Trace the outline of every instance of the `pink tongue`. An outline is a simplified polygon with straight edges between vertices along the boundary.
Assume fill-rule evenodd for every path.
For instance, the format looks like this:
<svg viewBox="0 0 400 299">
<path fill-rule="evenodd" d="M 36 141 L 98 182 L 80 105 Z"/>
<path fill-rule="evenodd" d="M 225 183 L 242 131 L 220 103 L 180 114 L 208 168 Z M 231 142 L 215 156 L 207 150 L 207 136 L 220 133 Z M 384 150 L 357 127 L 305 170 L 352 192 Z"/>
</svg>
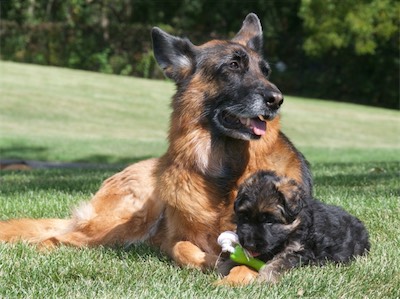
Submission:
<svg viewBox="0 0 400 299">
<path fill-rule="evenodd" d="M 256 252 L 249 251 L 249 253 L 252 257 L 256 257 L 260 255 L 260 253 Z"/>
<path fill-rule="evenodd" d="M 266 132 L 266 122 L 256 119 L 251 119 L 251 121 L 250 125 L 253 130 L 254 134 L 261 136 L 265 134 Z"/>
</svg>

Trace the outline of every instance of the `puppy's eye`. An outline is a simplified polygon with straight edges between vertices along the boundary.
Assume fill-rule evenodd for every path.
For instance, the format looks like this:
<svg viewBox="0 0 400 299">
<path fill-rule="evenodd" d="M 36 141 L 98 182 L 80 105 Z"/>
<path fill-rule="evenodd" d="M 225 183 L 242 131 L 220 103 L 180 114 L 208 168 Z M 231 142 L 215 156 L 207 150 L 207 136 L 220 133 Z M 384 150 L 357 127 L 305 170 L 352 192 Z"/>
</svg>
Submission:
<svg viewBox="0 0 400 299">
<path fill-rule="evenodd" d="M 238 214 L 237 217 L 240 222 L 244 223 L 248 223 L 250 219 L 248 215 L 244 214 Z"/>
<path fill-rule="evenodd" d="M 260 222 L 268 224 L 270 224 L 274 222 L 274 220 L 272 216 L 268 214 L 261 214 L 259 220 L 260 218 Z"/>
</svg>

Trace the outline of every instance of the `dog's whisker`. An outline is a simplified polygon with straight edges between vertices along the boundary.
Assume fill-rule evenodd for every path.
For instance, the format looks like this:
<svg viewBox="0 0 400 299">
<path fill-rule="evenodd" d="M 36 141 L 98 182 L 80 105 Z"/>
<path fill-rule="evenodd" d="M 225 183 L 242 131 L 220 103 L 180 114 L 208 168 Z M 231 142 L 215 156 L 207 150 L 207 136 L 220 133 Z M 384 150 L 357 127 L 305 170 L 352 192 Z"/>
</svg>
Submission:
<svg viewBox="0 0 400 299">
<path fill-rule="evenodd" d="M 245 248 L 243 249 L 246 259 L 249 261 L 252 256 L 251 256 L 250 252 L 246 249 Z"/>
</svg>

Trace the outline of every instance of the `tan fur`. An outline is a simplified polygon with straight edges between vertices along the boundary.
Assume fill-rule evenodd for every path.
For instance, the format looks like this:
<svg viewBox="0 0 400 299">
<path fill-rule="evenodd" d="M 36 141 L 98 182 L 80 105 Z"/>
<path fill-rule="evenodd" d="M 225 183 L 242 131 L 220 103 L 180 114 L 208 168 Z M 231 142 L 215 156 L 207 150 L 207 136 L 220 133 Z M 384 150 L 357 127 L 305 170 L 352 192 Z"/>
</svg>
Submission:
<svg viewBox="0 0 400 299">
<path fill-rule="evenodd" d="M 48 246 L 63 244 L 81 247 L 86 246 L 125 244 L 142 241 L 158 246 L 175 260 L 177 264 L 203 269 L 215 266 L 220 249 L 216 241 L 218 236 L 223 231 L 236 229 L 232 222 L 233 204 L 237 191 L 237 186 L 253 172 L 262 169 L 271 169 L 279 175 L 289 177 L 299 182 L 303 180 L 300 167 L 301 163 L 293 149 L 288 146 L 279 134 L 280 129 L 279 116 L 268 122 L 266 134 L 258 141 L 236 142 L 232 147 L 222 143 L 212 144 L 212 137 L 208 128 L 202 125 L 204 100 L 206 94 L 211 97 L 219 93 L 219 86 L 199 70 L 189 81 L 184 93 L 173 101 L 168 151 L 160 158 L 143 161 L 130 166 L 106 180 L 93 198 L 75 210 L 70 220 L 41 220 L 23 219 L 0 222 L 0 240 L 8 242 L 23 240 Z M 183 56 L 180 61 L 181 65 L 168 65 L 161 60 L 165 73 L 180 80 L 191 74 L 190 60 Z M 261 33 L 257 23 L 245 24 L 237 36 L 235 41 L 245 46 L 248 40 Z M 217 182 L 228 163 L 239 176 L 233 178 L 228 190 L 221 190 Z M 256 56 L 250 66 L 254 71 L 258 80 L 267 86 L 272 85 L 259 69 L 256 51 L 249 50 L 250 55 Z M 254 276 L 242 267 L 233 271 L 235 281 L 250 281 Z M 229 45 L 223 41 L 212 41 L 197 47 L 197 51 L 219 45 Z M 181 67 L 180 74 L 176 69 Z"/>
<path fill-rule="evenodd" d="M 12 243 L 13 242 L 17 242 L 23 240 L 33 243 L 38 243 L 47 239 L 55 235 L 61 234 L 65 232 L 69 231 L 72 224 L 72 220 L 54 219 L 44 219 L 40 220 L 30 219 L 13 219 L 8 221 L 0 222 L 0 240 Z"/>
<path fill-rule="evenodd" d="M 258 272 L 246 266 L 242 265 L 235 267 L 231 269 L 228 275 L 221 279 L 216 282 L 216 285 L 241 286 L 246 285 L 256 281 L 256 280 L 258 276 Z"/>
<path fill-rule="evenodd" d="M 152 159 L 135 164 L 106 180 L 91 201 L 82 205 L 74 211 L 73 216 L 70 220 L 50 219 L 20 219 L 0 222 L 0 240 L 8 242 L 14 242 L 22 240 L 32 243 L 38 243 L 43 242 L 47 246 L 55 245 L 59 243 L 81 247 L 86 246 L 128 244 L 142 240 L 149 239 L 153 227 L 157 225 L 163 214 L 164 204 L 154 196 L 154 185 L 155 179 L 153 173 L 157 160 Z"/>
<path fill-rule="evenodd" d="M 216 284 L 219 285 L 242 286 L 251 283 L 255 281 L 263 283 L 275 284 L 275 283 L 279 282 L 280 277 L 284 274 L 283 266 L 282 265 L 287 255 L 302 250 L 302 245 L 297 242 L 294 242 L 287 245 L 285 249 L 281 253 L 276 255 L 272 260 L 267 262 L 258 272 L 248 267 L 243 265 L 234 267 L 229 271 L 228 275 L 224 276 L 222 279 L 218 280 Z M 288 224 L 288 229 L 294 229 L 299 223 L 297 219 L 290 227 Z"/>
<path fill-rule="evenodd" d="M 215 254 L 213 259 L 208 256 L 201 259 L 195 258 L 190 264 L 202 268 L 213 267 L 220 249 L 216 240 L 221 231 L 234 229 L 233 224 L 229 221 L 233 210 L 233 203 L 237 190 L 232 190 L 229 196 L 230 200 L 228 203 L 221 203 L 222 194 L 211 184 L 207 182 L 202 174 L 213 173 L 226 157 L 225 151 L 215 149 L 207 155 L 207 151 L 198 151 L 197 148 L 207 148 L 210 138 L 208 131 L 197 129 L 196 143 L 192 143 L 190 137 L 193 132 L 178 132 L 171 138 L 179 146 L 179 150 L 171 146 L 169 152 L 161 158 L 159 173 L 159 184 L 165 187 L 159 190 L 160 197 L 166 202 L 166 218 L 168 230 L 162 248 L 171 255 L 177 263 L 183 265 L 187 264 L 186 246 L 180 253 L 180 240 L 189 240 L 204 251 Z M 300 179 L 301 175 L 296 155 L 279 140 L 279 117 L 268 123 L 266 137 L 256 142 L 252 143 L 238 155 L 238 164 L 243 163 L 243 167 L 247 166 L 238 181 L 239 184 L 253 172 L 260 169 L 269 169 L 274 170 L 278 173 Z M 207 159 L 212 163 L 203 163 Z M 248 160 L 242 158 L 248 155 Z"/>
</svg>

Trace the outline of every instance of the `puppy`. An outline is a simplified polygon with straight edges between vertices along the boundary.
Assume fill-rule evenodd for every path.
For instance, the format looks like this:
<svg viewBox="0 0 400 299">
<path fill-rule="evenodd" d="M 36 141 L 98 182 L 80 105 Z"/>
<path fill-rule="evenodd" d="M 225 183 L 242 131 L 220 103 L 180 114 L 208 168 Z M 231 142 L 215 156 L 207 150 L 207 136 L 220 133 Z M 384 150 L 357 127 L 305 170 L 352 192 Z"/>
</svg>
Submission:
<svg viewBox="0 0 400 299">
<path fill-rule="evenodd" d="M 368 233 L 362 222 L 339 207 L 325 204 L 308 197 L 299 185 L 293 180 L 277 176 L 274 172 L 260 171 L 251 176 L 240 186 L 234 207 L 240 244 L 253 256 L 265 261 L 266 265 L 260 270 L 256 278 L 257 280 L 272 283 L 277 282 L 281 274 L 288 269 L 304 265 L 322 265 L 327 262 L 344 263 L 348 262 L 357 256 L 366 254 L 370 248 Z"/>
</svg>

